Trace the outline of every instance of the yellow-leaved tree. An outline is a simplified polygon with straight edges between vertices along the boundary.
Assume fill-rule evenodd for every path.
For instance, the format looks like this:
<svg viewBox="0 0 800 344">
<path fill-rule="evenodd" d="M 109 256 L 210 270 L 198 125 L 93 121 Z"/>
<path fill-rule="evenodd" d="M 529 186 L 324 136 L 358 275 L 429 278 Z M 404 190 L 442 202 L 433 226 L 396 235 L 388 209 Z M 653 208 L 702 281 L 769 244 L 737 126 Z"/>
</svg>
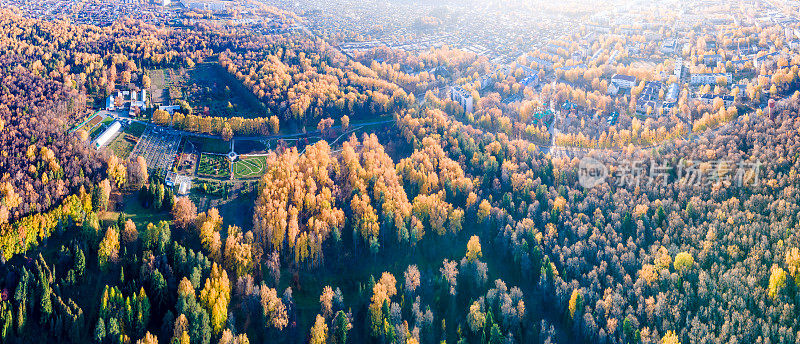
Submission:
<svg viewBox="0 0 800 344">
<path fill-rule="evenodd" d="M 472 235 L 468 241 L 467 248 L 466 257 L 468 261 L 472 262 L 483 256 L 482 255 L 482 251 L 480 241 L 478 236 Z"/>
<path fill-rule="evenodd" d="M 576 289 L 572 291 L 568 306 L 570 317 L 574 319 L 576 313 L 581 314 L 583 306 L 583 300 L 582 296 L 579 291 Z"/>
<path fill-rule="evenodd" d="M 774 266 L 771 271 L 768 288 L 768 293 L 769 297 L 773 299 L 777 299 L 781 292 L 785 289 L 786 285 L 786 279 L 787 279 L 785 270 L 779 267 Z"/>
<path fill-rule="evenodd" d="M 200 302 L 209 312 L 211 319 L 212 328 L 215 335 L 220 333 L 226 324 L 231 290 L 230 283 L 226 271 L 215 263 L 213 263 L 210 276 L 206 279 L 204 288 L 200 291 Z"/>
</svg>

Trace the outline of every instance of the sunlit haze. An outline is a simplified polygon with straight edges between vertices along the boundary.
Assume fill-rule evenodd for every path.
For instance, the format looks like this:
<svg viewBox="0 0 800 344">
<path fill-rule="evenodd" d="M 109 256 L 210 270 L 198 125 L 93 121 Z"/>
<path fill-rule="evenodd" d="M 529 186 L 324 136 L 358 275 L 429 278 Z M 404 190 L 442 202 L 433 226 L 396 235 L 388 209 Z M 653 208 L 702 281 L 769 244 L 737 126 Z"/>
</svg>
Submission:
<svg viewBox="0 0 800 344">
<path fill-rule="evenodd" d="M 599 344 L 800 343 L 800 13 L 800 1 L 753 0 L 0 0 L 0 343 L 191 344 L 451 344 L 594 343 Z"/>
</svg>

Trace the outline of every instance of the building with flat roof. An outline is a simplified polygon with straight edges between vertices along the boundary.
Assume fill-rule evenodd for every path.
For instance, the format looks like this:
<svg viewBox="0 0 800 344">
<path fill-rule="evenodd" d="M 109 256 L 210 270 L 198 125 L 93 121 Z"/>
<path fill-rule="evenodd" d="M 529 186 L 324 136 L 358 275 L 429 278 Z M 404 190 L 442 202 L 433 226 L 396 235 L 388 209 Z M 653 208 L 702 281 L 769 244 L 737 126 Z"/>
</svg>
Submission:
<svg viewBox="0 0 800 344">
<path fill-rule="evenodd" d="M 554 66 L 554 64 L 550 61 L 546 60 L 536 57 L 532 57 L 531 56 L 530 61 L 536 63 L 538 68 L 543 69 L 547 71 L 552 71 Z"/>
<path fill-rule="evenodd" d="M 627 75 L 615 74 L 611 79 L 611 83 L 615 85 L 620 88 L 625 88 L 629 89 L 633 87 L 636 83 L 636 77 Z"/>
<path fill-rule="evenodd" d="M 106 99 L 106 110 L 110 111 L 114 111 L 116 109 L 115 102 L 115 98 L 113 95 L 109 95 Z"/>
<path fill-rule="evenodd" d="M 461 86 L 453 86 L 450 90 L 450 99 L 461 104 L 461 105 L 467 113 L 471 113 L 474 111 L 472 94 L 465 89 Z"/>
<path fill-rule="evenodd" d="M 675 101 L 677 100 L 680 93 L 680 88 L 678 84 L 674 83 L 670 85 L 666 96 L 666 100 L 669 101 Z"/>
<path fill-rule="evenodd" d="M 692 74 L 690 80 L 690 84 L 694 85 L 717 84 L 720 80 L 730 84 L 732 80 L 732 75 L 729 73 L 699 73 L 695 74 Z"/>
<path fill-rule="evenodd" d="M 697 98 L 700 102 L 701 102 L 705 104 L 713 104 L 714 102 L 717 98 L 721 98 L 723 101 L 725 106 L 728 107 L 734 104 L 734 97 L 727 95 L 705 94 L 704 94 Z"/>
<path fill-rule="evenodd" d="M 741 98 L 745 98 L 747 94 L 747 85 L 743 84 L 732 85 L 731 90 L 733 90 L 738 89 L 738 93 L 737 95 Z"/>
<path fill-rule="evenodd" d="M 717 54 L 713 54 L 711 55 L 707 55 L 703 56 L 703 63 L 707 65 L 715 65 L 720 62 L 724 62 L 724 58 L 721 55 Z"/>
<path fill-rule="evenodd" d="M 175 111 L 180 109 L 180 106 L 178 105 L 161 105 L 163 106 L 158 106 L 158 109 L 161 110 L 165 111 L 171 115 L 174 114 Z"/>
<path fill-rule="evenodd" d="M 526 77 L 520 81 L 520 84 L 526 87 L 534 87 L 538 85 L 539 83 L 539 79 L 538 74 L 534 73 Z"/>
<path fill-rule="evenodd" d="M 182 5 L 188 9 L 193 10 L 199 10 L 217 12 L 226 10 L 227 6 L 226 1 L 206 0 L 202 1 L 192 0 L 181 0 Z"/>
<path fill-rule="evenodd" d="M 661 52 L 665 54 L 674 54 L 677 47 L 677 41 L 674 39 L 665 39 L 661 44 Z"/>
</svg>

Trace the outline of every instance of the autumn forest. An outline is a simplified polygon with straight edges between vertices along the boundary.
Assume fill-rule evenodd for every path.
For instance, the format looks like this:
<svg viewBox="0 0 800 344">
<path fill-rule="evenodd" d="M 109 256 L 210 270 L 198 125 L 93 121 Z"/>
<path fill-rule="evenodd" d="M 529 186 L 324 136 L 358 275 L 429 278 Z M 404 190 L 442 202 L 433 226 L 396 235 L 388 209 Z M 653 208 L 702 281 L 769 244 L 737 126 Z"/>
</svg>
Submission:
<svg viewBox="0 0 800 344">
<path fill-rule="evenodd" d="M 695 24 L 682 33 L 658 23 L 614 27 L 580 5 L 564 5 L 558 17 L 581 21 L 563 37 L 514 56 L 506 50 L 446 44 L 419 47 L 423 33 L 452 30 L 458 10 L 437 6 L 405 28 L 379 14 L 364 32 L 359 27 L 343 28 L 323 10 L 269 1 L 141 2 L 144 9 L 101 24 L 82 20 L 92 6 L 112 6 L 103 1 L 77 1 L 80 15 L 46 18 L 22 5 L 0 8 L 0 273 L 0 343 L 92 342 L 100 344 L 391 343 L 800 343 L 800 56 L 789 24 L 766 24 L 750 27 L 747 20 L 729 24 Z M 663 42 L 637 30 L 688 43 L 667 54 Z M 586 180 L 590 162 L 605 173 L 591 185 Z M 743 49 L 764 50 L 737 66 Z M 714 81 L 697 84 L 698 75 L 715 74 Z M 683 21 L 658 12 L 676 26 Z M 540 20 L 536 30 L 545 30 L 550 21 Z"/>
</svg>

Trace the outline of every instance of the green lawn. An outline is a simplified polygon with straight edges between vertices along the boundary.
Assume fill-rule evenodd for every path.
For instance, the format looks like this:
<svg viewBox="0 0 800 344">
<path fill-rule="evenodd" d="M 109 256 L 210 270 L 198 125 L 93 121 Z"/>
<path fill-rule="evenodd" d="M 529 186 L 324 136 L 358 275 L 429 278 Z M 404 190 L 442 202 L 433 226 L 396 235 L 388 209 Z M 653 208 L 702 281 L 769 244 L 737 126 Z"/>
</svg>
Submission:
<svg viewBox="0 0 800 344">
<path fill-rule="evenodd" d="M 207 154 L 201 154 L 197 170 L 197 174 L 201 176 L 220 178 L 226 178 L 230 176 L 229 162 L 227 157 Z"/>
<path fill-rule="evenodd" d="M 251 156 L 249 157 L 241 157 L 239 161 L 234 162 L 233 167 L 234 178 L 257 178 L 263 175 L 266 167 L 266 156 Z"/>
<path fill-rule="evenodd" d="M 210 116 L 227 117 L 238 116 L 248 118 L 255 118 L 263 115 L 266 110 L 265 106 L 251 91 L 219 64 L 215 57 L 210 57 L 208 60 L 191 68 L 167 68 L 150 70 L 151 86 L 151 96 L 154 103 L 166 103 L 180 99 L 187 101 L 193 108 L 200 109 L 207 108 Z"/>
<path fill-rule="evenodd" d="M 146 128 L 146 125 L 142 123 L 138 122 L 133 122 L 129 125 L 128 125 L 124 132 L 136 137 L 141 137 Z"/>
<path fill-rule="evenodd" d="M 148 223 L 153 223 L 155 224 L 162 220 L 167 221 L 171 220 L 170 214 L 165 210 L 156 210 L 144 208 L 142 207 L 141 203 L 135 195 L 130 195 L 126 200 L 125 209 L 125 213 L 136 225 L 140 230 L 145 229 Z"/>
<path fill-rule="evenodd" d="M 155 210 L 151 208 L 144 208 L 141 203 L 138 197 L 138 191 L 130 194 L 123 196 L 123 207 L 122 212 L 132 220 L 140 231 L 146 227 L 148 223 L 157 223 L 162 220 L 167 221 L 172 220 L 168 210 Z M 109 226 L 117 222 L 120 212 L 118 211 L 107 211 L 99 214 L 103 230 Z"/>
<path fill-rule="evenodd" d="M 209 153 L 213 153 L 226 154 L 230 151 L 230 147 L 231 143 L 229 141 L 225 141 L 221 139 L 205 138 L 193 138 L 191 141 L 195 143 L 200 152 Z"/>
<path fill-rule="evenodd" d="M 208 107 L 211 116 L 228 117 L 239 116 L 249 118 L 262 116 L 266 109 L 259 99 L 247 88 L 216 61 L 209 61 L 199 64 L 188 72 L 188 77 L 184 82 L 184 93 L 190 104 L 194 107 Z"/>
<path fill-rule="evenodd" d="M 231 196 L 235 198 L 227 202 L 223 202 L 217 207 L 224 220 L 225 228 L 229 225 L 235 225 L 246 230 L 252 229 L 252 217 L 255 200 L 248 195 L 243 195 L 231 194 Z"/>
<path fill-rule="evenodd" d="M 109 146 L 113 153 L 119 158 L 124 159 L 128 158 L 134 147 L 136 143 L 127 135 L 123 133 L 119 135 L 113 140 Z"/>
</svg>

